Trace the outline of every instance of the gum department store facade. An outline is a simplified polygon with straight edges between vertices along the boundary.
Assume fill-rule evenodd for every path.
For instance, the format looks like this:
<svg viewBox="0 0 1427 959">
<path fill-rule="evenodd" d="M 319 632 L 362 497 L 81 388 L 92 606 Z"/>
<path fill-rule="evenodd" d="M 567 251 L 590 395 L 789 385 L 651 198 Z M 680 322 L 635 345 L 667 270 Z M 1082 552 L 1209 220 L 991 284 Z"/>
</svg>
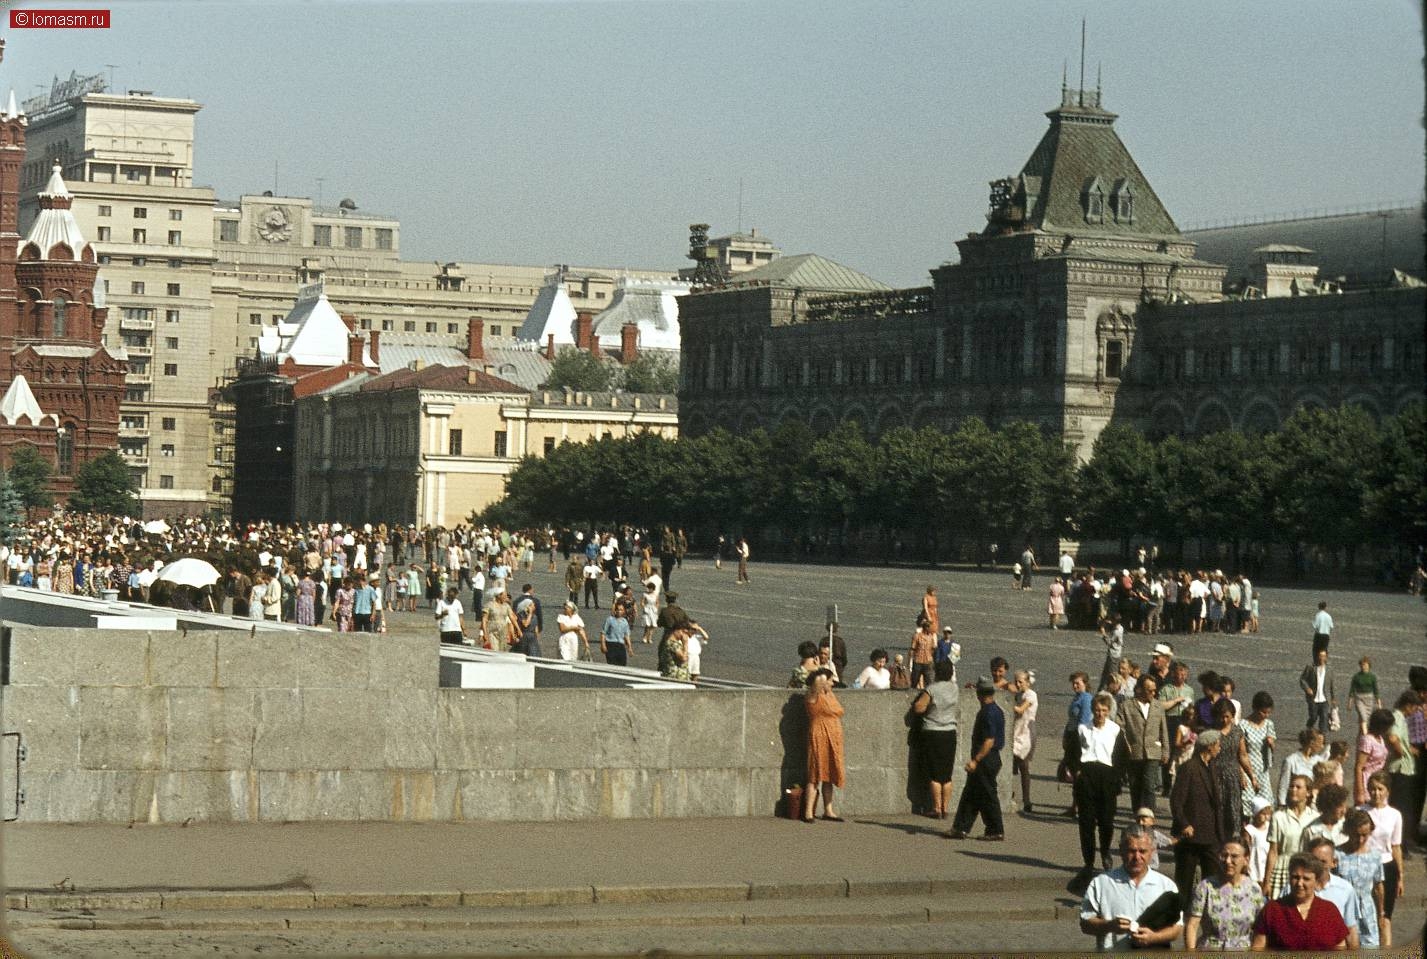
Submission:
<svg viewBox="0 0 1427 959">
<path fill-rule="evenodd" d="M 876 436 L 898 426 L 949 428 L 974 415 L 990 423 L 1025 420 L 1064 436 L 1084 459 L 1109 422 L 1128 422 L 1151 434 L 1197 434 L 1228 428 L 1270 431 L 1303 405 L 1361 404 L 1377 417 L 1393 415 L 1423 397 L 1424 288 L 1410 275 L 1422 273 L 1421 257 L 1356 288 L 1319 280 L 1312 251 L 1283 243 L 1259 247 L 1244 282 L 1225 284 L 1228 267 L 1196 258 L 1196 242 L 1182 234 L 1112 127 L 1116 116 L 1101 108 L 1099 91 L 1063 90 L 1047 131 L 1018 176 L 992 182 L 987 227 L 957 242 L 961 262 L 935 267 L 930 288 L 892 290 L 826 260 L 798 274 L 783 260 L 681 299 L 682 363 L 680 430 L 684 436 L 801 421 L 820 433 L 851 419 Z"/>
</svg>

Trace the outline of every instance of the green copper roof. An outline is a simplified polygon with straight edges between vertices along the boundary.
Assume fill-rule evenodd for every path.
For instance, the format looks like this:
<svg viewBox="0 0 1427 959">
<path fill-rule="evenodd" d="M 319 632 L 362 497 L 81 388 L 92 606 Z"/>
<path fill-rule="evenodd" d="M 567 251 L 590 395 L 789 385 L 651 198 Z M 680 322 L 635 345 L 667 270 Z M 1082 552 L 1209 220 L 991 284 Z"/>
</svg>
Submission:
<svg viewBox="0 0 1427 959">
<path fill-rule="evenodd" d="M 764 285 L 833 291 L 882 291 L 890 288 L 860 272 L 816 254 L 799 254 L 778 258 L 756 269 L 734 275 L 728 282 L 728 286 Z"/>
<path fill-rule="evenodd" d="M 1112 126 L 1117 116 L 1098 107 L 1098 91 L 1090 104 L 1078 103 L 1073 95 L 1064 96 L 1062 106 L 1047 113 L 1051 124 L 1021 172 L 1031 189 L 1039 188 L 1039 194 L 1027 215 L 1027 224 L 1045 231 L 1081 235 L 1178 237 L 1179 230 Z M 1085 193 L 1092 184 L 1098 186 L 1104 197 L 1104 215 L 1097 223 L 1087 219 Z M 1129 220 L 1117 219 L 1113 194 L 1127 188 L 1133 198 L 1133 215 Z"/>
</svg>

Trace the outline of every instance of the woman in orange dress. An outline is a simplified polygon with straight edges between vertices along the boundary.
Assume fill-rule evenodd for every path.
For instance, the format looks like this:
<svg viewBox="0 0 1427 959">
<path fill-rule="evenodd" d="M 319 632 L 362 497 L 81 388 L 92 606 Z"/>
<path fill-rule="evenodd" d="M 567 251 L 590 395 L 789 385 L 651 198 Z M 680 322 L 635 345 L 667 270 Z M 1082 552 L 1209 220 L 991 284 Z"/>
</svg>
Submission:
<svg viewBox="0 0 1427 959">
<path fill-rule="evenodd" d="M 928 585 L 923 599 L 923 615 L 931 625 L 931 631 L 934 636 L 940 635 L 941 629 L 939 618 L 939 605 L 935 586 Z"/>
<path fill-rule="evenodd" d="M 805 703 L 809 718 L 808 772 L 802 820 L 808 823 L 813 823 L 818 792 L 822 794 L 824 820 L 842 822 L 833 807 L 833 788 L 844 788 L 845 779 L 844 742 L 841 721 L 844 710 L 833 694 L 832 673 L 826 669 L 816 669 L 809 675 L 807 697 Z"/>
</svg>

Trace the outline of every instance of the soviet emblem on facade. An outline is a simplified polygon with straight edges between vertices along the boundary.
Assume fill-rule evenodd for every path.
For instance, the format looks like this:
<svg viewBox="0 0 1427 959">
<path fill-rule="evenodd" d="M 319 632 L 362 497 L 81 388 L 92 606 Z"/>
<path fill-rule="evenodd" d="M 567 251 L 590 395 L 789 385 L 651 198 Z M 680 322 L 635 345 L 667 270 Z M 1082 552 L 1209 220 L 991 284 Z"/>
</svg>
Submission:
<svg viewBox="0 0 1427 959">
<path fill-rule="evenodd" d="M 291 226 L 286 212 L 281 208 L 275 206 L 262 215 L 258 228 L 259 236 L 266 241 L 272 243 L 286 242 L 291 237 Z"/>
</svg>

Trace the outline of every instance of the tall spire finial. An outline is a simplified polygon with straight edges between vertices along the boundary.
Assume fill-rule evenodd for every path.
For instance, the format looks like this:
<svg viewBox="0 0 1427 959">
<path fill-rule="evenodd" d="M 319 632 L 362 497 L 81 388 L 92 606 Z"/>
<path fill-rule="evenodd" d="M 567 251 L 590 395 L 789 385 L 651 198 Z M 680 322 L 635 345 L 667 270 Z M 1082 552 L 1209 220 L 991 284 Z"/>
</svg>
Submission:
<svg viewBox="0 0 1427 959">
<path fill-rule="evenodd" d="M 1083 16 L 1082 21 L 1082 38 L 1080 56 L 1079 105 L 1084 107 L 1084 89 L 1085 85 L 1084 78 L 1086 35 L 1086 20 Z"/>
<path fill-rule="evenodd" d="M 1068 88 L 1068 59 L 1063 61 L 1062 86 L 1062 104 L 1064 104 Z"/>
<path fill-rule="evenodd" d="M 1101 62 L 1097 61 L 1097 78 L 1095 104 L 1096 107 L 1101 107 L 1101 69 L 1102 65 Z"/>
</svg>

